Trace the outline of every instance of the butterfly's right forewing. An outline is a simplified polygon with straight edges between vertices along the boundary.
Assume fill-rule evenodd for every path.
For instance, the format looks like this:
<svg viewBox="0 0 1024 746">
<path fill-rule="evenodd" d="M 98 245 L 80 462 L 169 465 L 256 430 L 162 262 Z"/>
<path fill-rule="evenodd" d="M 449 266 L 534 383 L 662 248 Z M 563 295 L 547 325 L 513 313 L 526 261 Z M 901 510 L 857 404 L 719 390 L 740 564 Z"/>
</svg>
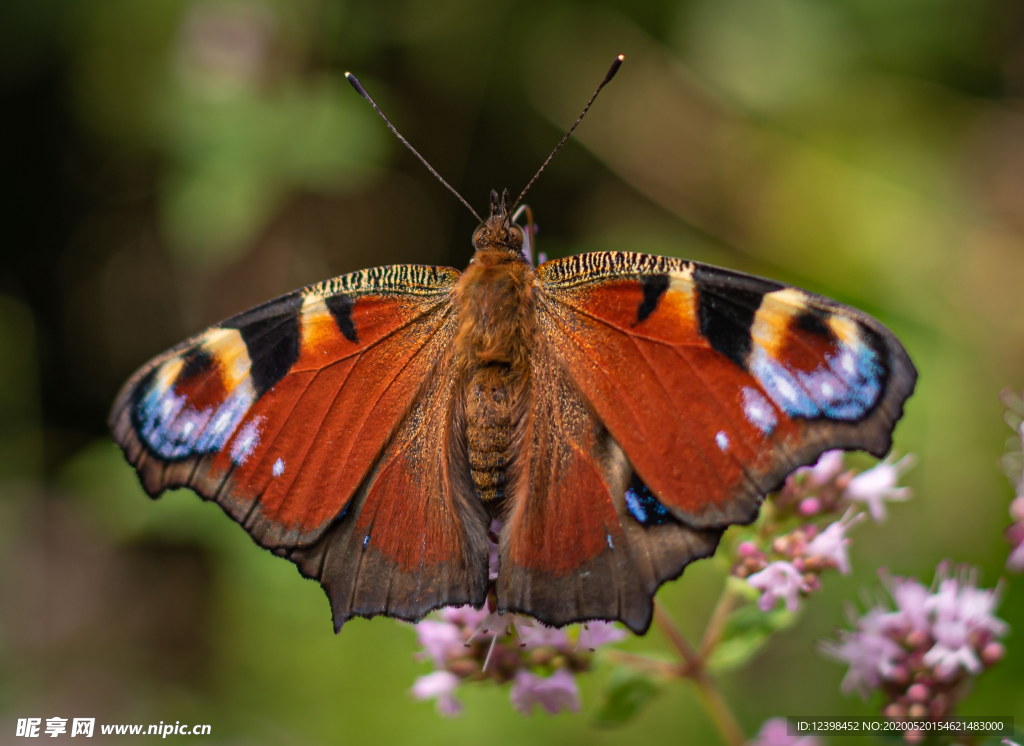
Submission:
<svg viewBox="0 0 1024 746">
<path fill-rule="evenodd" d="M 183 485 L 218 503 L 263 546 L 293 559 L 304 573 L 321 581 L 331 597 L 337 625 L 353 614 L 389 614 L 413 619 L 447 602 L 482 602 L 486 577 L 485 522 L 452 477 L 446 455 L 454 411 L 451 350 L 457 324 L 450 297 L 459 273 L 445 268 L 401 266 L 362 271 L 303 289 L 227 320 L 152 361 L 125 386 L 113 409 L 110 425 L 150 494 Z"/>
</svg>

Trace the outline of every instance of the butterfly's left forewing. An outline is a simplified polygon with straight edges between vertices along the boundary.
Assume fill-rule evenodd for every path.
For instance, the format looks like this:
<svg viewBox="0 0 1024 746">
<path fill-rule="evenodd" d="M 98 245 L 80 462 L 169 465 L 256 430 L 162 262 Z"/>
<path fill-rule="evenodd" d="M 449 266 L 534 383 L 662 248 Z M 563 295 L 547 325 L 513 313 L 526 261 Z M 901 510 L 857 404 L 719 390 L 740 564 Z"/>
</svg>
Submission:
<svg viewBox="0 0 1024 746">
<path fill-rule="evenodd" d="M 641 526 L 662 532 L 673 523 L 693 531 L 718 532 L 727 525 L 753 521 L 763 495 L 777 488 L 788 473 L 833 448 L 862 449 L 881 457 L 891 446 L 891 432 L 916 381 L 916 372 L 900 342 L 876 320 L 841 304 L 774 282 L 680 260 L 636 254 L 610 252 L 579 255 L 546 263 L 538 268 L 537 327 L 534 374 L 545 365 L 556 365 L 566 378 L 560 387 L 580 401 L 571 418 L 560 411 L 550 416 L 554 429 L 592 433 L 596 444 L 604 431 L 610 444 L 594 449 L 578 436 L 564 439 L 594 470 L 620 447 L 628 464 L 595 503 L 590 491 L 560 486 L 561 505 L 550 502 L 551 487 L 521 498 L 514 511 L 541 516 L 508 528 L 507 542 L 520 557 L 501 570 L 511 579 L 533 555 L 550 553 L 547 576 L 535 575 L 534 598 L 565 596 L 576 582 L 573 572 L 587 572 L 595 558 L 583 556 L 577 547 L 602 535 L 579 517 L 606 516 L 603 530 L 610 538 L 603 558 L 620 568 L 633 565 L 651 550 L 629 540 L 629 531 Z M 594 613 L 600 604 L 578 609 L 573 618 L 621 618 L 636 630 L 635 620 L 650 620 L 650 587 L 640 607 L 612 614 Z M 656 575 L 660 584 L 701 552 L 684 549 Z M 543 616 L 550 603 L 537 604 L 520 596 L 516 609 Z M 561 525 L 545 535 L 532 528 L 539 523 Z M 625 511 L 598 506 L 625 501 Z M 627 541 L 615 546 L 616 531 Z"/>
<path fill-rule="evenodd" d="M 337 625 L 353 614 L 389 614 L 413 619 L 445 603 L 483 602 L 486 581 L 486 522 L 451 472 L 445 454 L 453 413 L 451 347 L 457 324 L 449 298 L 459 273 L 445 268 L 402 266 L 361 271 L 300 290 L 220 323 L 151 362 L 126 384 L 111 413 L 112 432 L 152 496 L 172 487 L 187 486 L 220 505 L 262 545 L 294 560 L 305 574 L 320 579 L 331 599 Z"/>
</svg>

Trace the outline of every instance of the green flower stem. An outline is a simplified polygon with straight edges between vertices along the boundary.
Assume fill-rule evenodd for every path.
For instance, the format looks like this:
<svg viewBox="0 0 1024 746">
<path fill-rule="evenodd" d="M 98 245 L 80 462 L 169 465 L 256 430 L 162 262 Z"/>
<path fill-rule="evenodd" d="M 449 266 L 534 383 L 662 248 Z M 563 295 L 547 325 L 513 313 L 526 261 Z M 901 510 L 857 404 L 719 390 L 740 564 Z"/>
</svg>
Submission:
<svg viewBox="0 0 1024 746">
<path fill-rule="evenodd" d="M 660 603 L 655 599 L 654 605 L 655 619 L 659 627 L 679 653 L 683 661 L 682 665 L 677 667 L 677 675 L 692 680 L 696 686 L 704 708 L 714 723 L 727 746 L 743 746 L 746 741 L 743 731 L 718 688 L 713 678 L 704 667 L 704 657 L 693 648 Z M 704 642 L 717 641 L 721 634 L 721 630 L 713 631 L 710 624 L 704 636 Z M 720 628 L 723 624 L 728 612 L 728 608 L 720 613 L 723 621 L 716 623 Z M 717 606 L 711 622 L 719 615 L 719 610 Z M 730 594 L 727 589 L 723 594 L 723 598 Z M 715 648 L 713 644 L 707 651 L 709 652 Z M 723 605 L 720 598 L 719 607 Z M 713 637 L 708 636 L 713 632 Z M 702 649 L 706 646 L 702 643 Z"/>
<path fill-rule="evenodd" d="M 706 628 L 700 644 L 699 653 L 700 660 L 706 662 L 721 640 L 728 618 L 734 607 L 737 595 L 728 581 L 725 585 Z"/>
<path fill-rule="evenodd" d="M 683 659 L 685 665 L 682 675 L 689 677 L 702 668 L 702 661 L 697 652 L 686 639 L 659 601 L 654 599 L 654 610 L 655 620 L 665 635 Z"/>
<path fill-rule="evenodd" d="M 637 655 L 614 649 L 608 649 L 605 653 L 609 660 L 625 665 L 633 669 L 657 676 L 664 679 L 680 679 L 680 667 L 675 664 L 650 658 L 645 656 Z"/>
</svg>

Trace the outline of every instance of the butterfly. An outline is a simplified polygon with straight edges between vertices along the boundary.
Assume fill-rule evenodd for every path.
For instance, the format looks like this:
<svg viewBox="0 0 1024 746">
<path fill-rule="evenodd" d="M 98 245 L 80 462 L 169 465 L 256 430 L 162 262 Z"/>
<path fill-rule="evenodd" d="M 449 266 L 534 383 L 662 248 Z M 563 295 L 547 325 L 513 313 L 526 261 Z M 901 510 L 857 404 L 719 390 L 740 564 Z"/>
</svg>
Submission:
<svg viewBox="0 0 1024 746">
<path fill-rule="evenodd" d="M 493 602 L 498 611 L 526 614 L 554 627 L 591 619 L 618 620 L 640 635 L 650 627 L 654 592 L 695 560 L 713 555 L 725 527 L 753 522 L 764 495 L 778 488 L 789 473 L 831 449 L 860 449 L 882 457 L 917 375 L 905 348 L 884 325 L 854 308 L 778 282 L 685 260 L 627 252 L 584 253 L 533 265 L 522 252 L 528 233 L 514 220 L 507 192 L 491 194 L 491 210 L 473 236 L 475 253 L 466 271 L 422 265 L 386 266 L 347 274 L 282 296 L 211 327 L 147 363 L 124 385 L 109 416 L 112 432 L 150 495 L 183 486 L 220 505 L 260 545 L 294 562 L 303 576 L 319 580 L 329 598 L 336 631 L 353 616 L 385 615 L 413 621 L 440 607 Z M 489 529 L 499 526 L 497 578 L 489 578 Z"/>
</svg>

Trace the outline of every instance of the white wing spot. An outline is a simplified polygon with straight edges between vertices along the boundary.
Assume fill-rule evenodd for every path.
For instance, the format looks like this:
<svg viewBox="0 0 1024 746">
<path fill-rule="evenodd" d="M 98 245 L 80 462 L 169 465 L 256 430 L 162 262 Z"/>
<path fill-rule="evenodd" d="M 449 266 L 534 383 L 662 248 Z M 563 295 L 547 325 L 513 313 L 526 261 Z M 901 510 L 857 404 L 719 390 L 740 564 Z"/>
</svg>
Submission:
<svg viewBox="0 0 1024 746">
<path fill-rule="evenodd" d="M 790 402 L 797 402 L 799 399 L 796 389 L 785 379 L 780 377 L 774 382 L 780 395 Z"/>
<path fill-rule="evenodd" d="M 279 457 L 274 464 L 272 470 L 273 476 L 277 477 L 281 476 L 284 472 L 285 468 L 285 462 Z"/>
<path fill-rule="evenodd" d="M 214 431 L 218 433 L 222 432 L 228 425 L 231 421 L 231 413 L 226 411 L 219 416 L 214 425 Z"/>
<path fill-rule="evenodd" d="M 852 377 L 856 372 L 856 362 L 852 353 L 844 345 L 844 349 L 841 355 L 840 362 L 843 371 Z"/>
<path fill-rule="evenodd" d="M 715 440 L 718 446 L 722 452 L 726 452 L 728 449 L 730 444 L 729 439 L 727 435 L 724 431 L 720 431 L 715 435 Z"/>
<path fill-rule="evenodd" d="M 241 465 L 245 463 L 259 444 L 262 432 L 262 423 L 264 418 L 257 415 L 254 419 L 245 424 L 232 445 L 231 454 L 233 460 L 236 465 Z"/>
<path fill-rule="evenodd" d="M 744 387 L 741 392 L 743 400 L 744 413 L 749 421 L 766 435 L 771 433 L 777 422 L 775 411 L 764 397 L 758 390 L 751 387 Z"/>
</svg>

